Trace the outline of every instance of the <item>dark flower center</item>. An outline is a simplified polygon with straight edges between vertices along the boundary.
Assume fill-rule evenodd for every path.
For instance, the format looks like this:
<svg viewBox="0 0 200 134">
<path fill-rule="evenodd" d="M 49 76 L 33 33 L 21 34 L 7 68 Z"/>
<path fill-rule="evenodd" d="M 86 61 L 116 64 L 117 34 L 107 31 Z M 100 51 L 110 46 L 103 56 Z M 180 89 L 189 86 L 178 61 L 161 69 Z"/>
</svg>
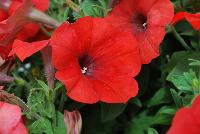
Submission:
<svg viewBox="0 0 200 134">
<path fill-rule="evenodd" d="M 78 60 L 79 64 L 82 74 L 87 75 L 85 74 L 89 74 L 90 70 L 89 65 L 90 67 L 91 62 L 91 58 L 86 54 L 85 54 L 81 56 L 80 57 Z"/>
<path fill-rule="evenodd" d="M 132 22 L 134 26 L 134 32 L 136 33 L 141 32 L 146 30 L 147 26 L 147 17 L 142 14 L 134 14 L 132 18 Z"/>
</svg>

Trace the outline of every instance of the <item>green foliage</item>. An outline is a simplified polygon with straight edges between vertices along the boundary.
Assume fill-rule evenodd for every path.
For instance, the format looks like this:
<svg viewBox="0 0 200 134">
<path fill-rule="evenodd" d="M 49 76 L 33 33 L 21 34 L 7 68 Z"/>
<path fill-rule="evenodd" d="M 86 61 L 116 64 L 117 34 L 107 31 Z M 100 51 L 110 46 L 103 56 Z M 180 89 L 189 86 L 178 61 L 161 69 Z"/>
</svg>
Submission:
<svg viewBox="0 0 200 134">
<path fill-rule="evenodd" d="M 168 91 L 167 90 L 169 89 L 166 89 L 162 88 L 161 90 L 160 88 L 148 102 L 147 105 L 149 107 L 155 106 L 161 104 L 170 102 L 170 95 Z"/>
<path fill-rule="evenodd" d="M 125 104 L 109 104 L 101 103 L 101 113 L 102 121 L 104 122 L 115 119 L 117 117 L 124 111 L 127 105 Z"/>
<path fill-rule="evenodd" d="M 52 126 L 50 121 L 48 119 L 42 118 L 34 122 L 29 126 L 28 127 L 29 133 L 32 134 L 44 134 L 42 133 L 49 134 L 53 134 Z"/>
<path fill-rule="evenodd" d="M 158 134 L 158 133 L 155 129 L 151 128 L 148 128 L 148 134 Z"/>
<path fill-rule="evenodd" d="M 83 16 L 91 16 L 95 17 L 100 16 L 106 16 L 110 10 L 108 6 L 108 2 L 110 1 L 107 0 L 87 0 L 83 1 L 80 5 L 81 12 Z"/>
</svg>

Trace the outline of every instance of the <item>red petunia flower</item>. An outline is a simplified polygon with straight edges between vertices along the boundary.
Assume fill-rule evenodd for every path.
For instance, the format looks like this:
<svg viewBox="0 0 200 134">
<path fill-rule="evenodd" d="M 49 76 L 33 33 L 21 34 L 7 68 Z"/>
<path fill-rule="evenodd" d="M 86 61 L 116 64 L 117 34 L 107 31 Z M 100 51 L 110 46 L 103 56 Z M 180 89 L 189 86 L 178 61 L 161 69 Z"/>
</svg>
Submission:
<svg viewBox="0 0 200 134">
<path fill-rule="evenodd" d="M 200 96 L 198 96 L 195 100 L 192 105 L 192 107 L 188 108 L 181 108 L 176 114 L 173 120 L 171 127 L 167 133 L 168 134 L 200 134 Z"/>
<path fill-rule="evenodd" d="M 180 12 L 178 13 L 174 16 L 174 17 L 172 21 L 172 25 L 174 25 L 180 21 L 186 19 L 192 26 L 195 30 L 200 30 L 200 12 L 195 14 L 191 14 L 186 12 Z"/>
<path fill-rule="evenodd" d="M 17 106 L 2 102 L 0 102 L 0 133 L 3 134 L 28 134 L 28 132 L 24 124 L 23 123 L 21 109 Z"/>
<path fill-rule="evenodd" d="M 110 24 L 103 19 L 99 18 L 84 17 L 80 19 L 76 22 L 72 24 L 64 23 L 56 30 L 52 36 L 51 40 L 53 55 L 53 62 L 57 70 L 56 74 L 56 78 L 62 82 L 63 82 L 66 87 L 67 91 L 67 95 L 71 98 L 77 101 L 85 103 L 94 103 L 98 101 L 101 101 L 109 103 L 123 103 L 127 102 L 130 98 L 136 96 L 138 91 L 138 87 L 137 82 L 132 78 L 139 73 L 141 64 L 137 42 L 132 36 L 131 34 L 120 31 L 114 30 Z"/>
<path fill-rule="evenodd" d="M 119 4 L 115 7 L 114 8 L 107 18 L 116 28 L 122 28 L 125 30 L 132 32 L 132 33 L 136 38 L 139 44 L 140 52 L 140 54 L 142 58 L 142 63 L 146 64 L 159 55 L 159 47 L 164 37 L 165 33 L 165 26 L 170 23 L 173 17 L 174 13 L 173 6 L 170 0 L 120 0 Z"/>
</svg>

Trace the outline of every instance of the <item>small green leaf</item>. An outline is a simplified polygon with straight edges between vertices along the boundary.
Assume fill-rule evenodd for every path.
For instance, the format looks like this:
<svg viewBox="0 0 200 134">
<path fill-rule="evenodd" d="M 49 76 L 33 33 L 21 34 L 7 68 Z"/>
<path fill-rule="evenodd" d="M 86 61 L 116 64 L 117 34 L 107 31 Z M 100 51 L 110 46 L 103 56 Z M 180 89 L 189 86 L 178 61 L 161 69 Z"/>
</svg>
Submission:
<svg viewBox="0 0 200 134">
<path fill-rule="evenodd" d="M 50 121 L 44 118 L 42 118 L 36 121 L 30 125 L 28 127 L 29 134 L 44 134 L 42 133 L 49 134 L 53 134 L 52 126 Z"/>
<path fill-rule="evenodd" d="M 179 108 L 183 107 L 182 97 L 178 95 L 178 94 L 174 89 L 170 89 L 173 99 L 177 107 Z"/>
<path fill-rule="evenodd" d="M 104 122 L 115 119 L 117 117 L 124 111 L 127 105 L 125 104 L 111 104 L 101 103 L 101 113 L 102 121 Z"/>
<path fill-rule="evenodd" d="M 47 117 L 51 118 L 55 115 L 53 115 L 54 111 L 54 106 L 50 100 L 48 99 L 47 98 L 47 97 L 44 90 L 40 89 L 31 89 L 31 90 L 28 97 L 28 101 L 27 103 L 32 112 L 34 113 L 34 112 L 39 114 L 45 117 Z"/>
<path fill-rule="evenodd" d="M 170 102 L 170 92 L 168 91 L 164 88 L 163 88 L 159 90 L 158 90 L 153 97 L 149 100 L 148 101 L 147 106 L 150 107 L 164 103 L 166 103 Z"/>
<path fill-rule="evenodd" d="M 38 84 L 45 90 L 48 91 L 49 89 L 49 88 L 46 83 L 40 80 L 37 80 Z"/>
<path fill-rule="evenodd" d="M 163 106 L 156 114 L 154 117 L 153 123 L 157 125 L 170 125 L 172 119 L 176 111 L 176 108 L 167 106 Z"/>
<path fill-rule="evenodd" d="M 133 119 L 129 125 L 125 132 L 125 134 L 146 134 L 147 131 L 150 126 L 151 128 L 151 124 L 152 126 L 154 122 L 153 123 L 154 118 L 153 116 L 149 116 L 148 113 L 148 111 L 143 111 L 143 112 L 138 115 L 138 116 L 133 118 Z"/>
<path fill-rule="evenodd" d="M 136 97 L 132 99 L 128 102 L 136 105 L 139 107 L 142 107 L 142 102 L 138 99 L 140 98 Z"/>
<path fill-rule="evenodd" d="M 153 128 L 148 128 L 148 134 L 158 134 L 158 132 Z"/>
</svg>

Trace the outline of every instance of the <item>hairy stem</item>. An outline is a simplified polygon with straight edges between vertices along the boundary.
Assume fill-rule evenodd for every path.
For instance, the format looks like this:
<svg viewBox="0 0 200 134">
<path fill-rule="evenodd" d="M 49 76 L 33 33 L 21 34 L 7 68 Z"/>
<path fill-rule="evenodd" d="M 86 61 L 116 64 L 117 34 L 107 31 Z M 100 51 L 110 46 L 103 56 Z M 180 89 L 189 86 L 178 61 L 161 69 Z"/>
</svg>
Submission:
<svg viewBox="0 0 200 134">
<path fill-rule="evenodd" d="M 80 9 L 78 5 L 77 4 L 70 0 L 66 0 L 67 5 L 74 11 L 77 13 L 80 13 Z"/>
<path fill-rule="evenodd" d="M 184 40 L 178 33 L 172 25 L 171 28 L 172 32 L 175 37 L 186 50 L 191 50 L 191 49 Z"/>
<path fill-rule="evenodd" d="M 50 46 L 45 47 L 42 51 L 41 50 L 44 65 L 45 73 L 48 85 L 50 89 L 53 89 L 54 87 L 54 76 L 55 72 L 52 62 L 52 51 Z"/>
</svg>

